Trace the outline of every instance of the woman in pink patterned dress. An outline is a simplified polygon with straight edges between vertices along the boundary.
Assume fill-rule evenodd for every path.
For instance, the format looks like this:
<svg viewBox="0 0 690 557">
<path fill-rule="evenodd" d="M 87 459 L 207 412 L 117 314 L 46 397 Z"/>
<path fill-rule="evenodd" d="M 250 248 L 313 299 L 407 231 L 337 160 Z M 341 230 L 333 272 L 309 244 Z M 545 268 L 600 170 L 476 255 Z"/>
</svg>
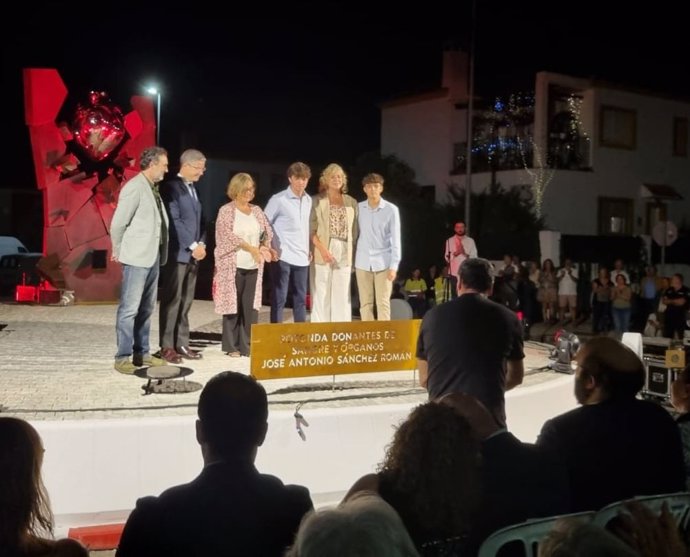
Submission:
<svg viewBox="0 0 690 557">
<path fill-rule="evenodd" d="M 251 204 L 255 194 L 255 182 L 248 173 L 239 173 L 233 176 L 227 188 L 227 194 L 231 201 L 220 208 L 216 223 L 215 268 L 213 282 L 213 297 L 216 313 L 223 315 L 222 339 L 222 350 L 231 357 L 249 356 L 251 325 L 257 322 L 261 305 L 264 262 L 272 259 L 273 255 L 269 248 L 274 233 L 264 213 L 258 206 Z"/>
</svg>

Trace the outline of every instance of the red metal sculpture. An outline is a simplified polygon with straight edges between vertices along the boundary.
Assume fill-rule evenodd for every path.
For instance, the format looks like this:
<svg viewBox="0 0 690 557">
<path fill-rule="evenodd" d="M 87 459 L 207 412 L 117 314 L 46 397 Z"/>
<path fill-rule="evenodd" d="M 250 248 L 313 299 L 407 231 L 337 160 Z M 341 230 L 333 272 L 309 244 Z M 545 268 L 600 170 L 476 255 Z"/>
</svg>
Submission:
<svg viewBox="0 0 690 557">
<path fill-rule="evenodd" d="M 79 104 L 70 122 L 55 122 L 67 96 L 67 90 L 57 71 L 53 69 L 24 69 L 25 117 L 29 130 L 38 188 L 43 191 L 44 222 L 43 258 L 38 266 L 54 288 L 73 291 L 77 302 L 114 301 L 118 299 L 121 279 L 121 265 L 110 260 L 111 244 L 109 234 L 110 224 L 122 184 L 138 172 L 137 162 L 142 149 L 155 144 L 155 121 L 153 101 L 150 97 L 136 96 L 131 98 L 132 110 L 124 116 L 119 107 L 113 105 L 104 92 L 91 92 L 86 103 Z"/>
</svg>

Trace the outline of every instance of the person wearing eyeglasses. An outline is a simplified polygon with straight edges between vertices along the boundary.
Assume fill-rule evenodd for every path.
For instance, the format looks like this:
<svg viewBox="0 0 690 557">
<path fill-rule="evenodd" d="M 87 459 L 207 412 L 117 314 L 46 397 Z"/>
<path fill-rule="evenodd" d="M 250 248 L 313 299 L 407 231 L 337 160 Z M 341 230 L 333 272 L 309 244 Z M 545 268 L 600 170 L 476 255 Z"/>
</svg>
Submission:
<svg viewBox="0 0 690 557">
<path fill-rule="evenodd" d="M 227 194 L 231 201 L 220 208 L 216 222 L 215 268 L 212 288 L 215 312 L 223 316 L 222 327 L 222 352 L 233 358 L 250 355 L 251 325 L 258 322 L 258 314 L 262 301 L 262 286 L 265 261 L 270 261 L 273 257 L 270 248 L 273 232 L 266 215 L 258 206 L 251 203 L 254 198 L 256 185 L 252 177 L 246 173 L 238 173 L 231 178 L 227 188 Z"/>
<path fill-rule="evenodd" d="M 206 157 L 197 149 L 187 149 L 181 154 L 179 174 L 162 185 L 161 194 L 170 222 L 170 235 L 168 263 L 162 270 L 161 281 L 160 309 L 159 313 L 161 358 L 170 363 L 179 364 L 184 359 L 197 360 L 202 358 L 202 354 L 190 348 L 189 312 L 194 298 L 198 269 L 198 262 L 206 257 L 206 237 L 204 216 L 196 185 L 205 172 Z"/>
</svg>

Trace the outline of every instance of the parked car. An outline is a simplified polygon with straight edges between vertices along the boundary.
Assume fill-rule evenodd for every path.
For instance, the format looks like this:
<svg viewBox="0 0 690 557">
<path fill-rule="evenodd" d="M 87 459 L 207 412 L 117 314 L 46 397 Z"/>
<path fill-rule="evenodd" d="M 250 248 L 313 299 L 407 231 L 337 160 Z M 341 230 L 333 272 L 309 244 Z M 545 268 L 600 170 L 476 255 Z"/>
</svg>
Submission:
<svg viewBox="0 0 690 557">
<path fill-rule="evenodd" d="M 25 245 L 21 241 L 15 237 L 11 236 L 0 236 L 0 257 L 4 255 L 11 254 L 23 253 L 25 254 L 30 252 Z"/>
<path fill-rule="evenodd" d="M 0 295 L 5 296 L 12 296 L 17 284 L 39 285 L 41 278 L 36 266 L 39 260 L 43 257 L 43 253 L 26 252 L 28 253 L 12 253 L 4 255 L 0 257 Z"/>
</svg>

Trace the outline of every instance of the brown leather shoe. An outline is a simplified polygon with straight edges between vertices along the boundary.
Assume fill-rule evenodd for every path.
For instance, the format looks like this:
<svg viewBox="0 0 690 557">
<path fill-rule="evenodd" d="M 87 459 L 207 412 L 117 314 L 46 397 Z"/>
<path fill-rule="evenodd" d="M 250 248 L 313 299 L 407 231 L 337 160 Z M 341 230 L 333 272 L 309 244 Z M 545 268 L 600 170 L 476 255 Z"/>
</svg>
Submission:
<svg viewBox="0 0 690 557">
<path fill-rule="evenodd" d="M 178 347 L 176 350 L 179 355 L 186 359 L 195 360 L 203 359 L 203 355 L 198 351 L 192 349 L 188 347 Z"/>
<path fill-rule="evenodd" d="M 174 348 L 161 348 L 160 355 L 161 358 L 166 361 L 173 364 L 178 364 L 182 363 L 182 358 L 180 354 L 178 354 Z"/>
</svg>

